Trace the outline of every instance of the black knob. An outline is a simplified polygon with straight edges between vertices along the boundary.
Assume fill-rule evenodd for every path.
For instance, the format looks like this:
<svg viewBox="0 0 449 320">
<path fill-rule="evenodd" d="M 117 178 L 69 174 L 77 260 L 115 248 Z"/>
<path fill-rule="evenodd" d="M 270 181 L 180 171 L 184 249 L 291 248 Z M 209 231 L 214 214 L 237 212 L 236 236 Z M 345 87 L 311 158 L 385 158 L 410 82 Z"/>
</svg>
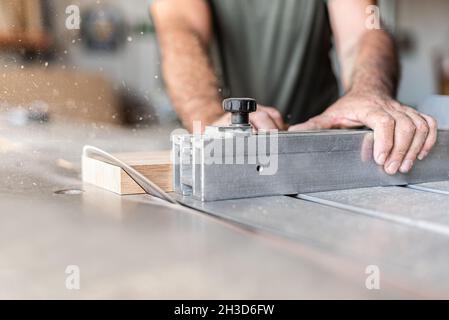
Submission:
<svg viewBox="0 0 449 320">
<path fill-rule="evenodd" d="M 249 113 L 257 111 L 257 103 L 255 99 L 247 98 L 228 98 L 223 101 L 223 110 L 227 112 L 231 112 L 231 125 L 249 125 Z"/>
</svg>

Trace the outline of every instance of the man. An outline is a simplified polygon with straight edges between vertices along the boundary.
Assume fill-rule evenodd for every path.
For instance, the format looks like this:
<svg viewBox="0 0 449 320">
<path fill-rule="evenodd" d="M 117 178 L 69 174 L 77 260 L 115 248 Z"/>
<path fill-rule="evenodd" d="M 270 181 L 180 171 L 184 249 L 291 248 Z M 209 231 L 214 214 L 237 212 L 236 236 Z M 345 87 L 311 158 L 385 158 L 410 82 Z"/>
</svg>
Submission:
<svg viewBox="0 0 449 320">
<path fill-rule="evenodd" d="M 366 126 L 374 130 L 374 159 L 388 174 L 405 173 L 410 171 L 416 159 L 423 160 L 436 142 L 437 130 L 436 120 L 394 100 L 397 90 L 399 69 L 396 49 L 393 40 L 386 31 L 367 29 L 367 7 L 377 4 L 374 0 L 155 0 L 151 9 L 159 40 L 162 54 L 164 79 L 173 104 L 185 127 L 192 131 L 192 121 L 201 121 L 203 125 L 229 124 L 229 116 L 224 113 L 220 105 L 223 94 L 209 56 L 209 50 L 214 39 L 218 44 L 227 96 L 245 96 L 252 97 L 262 104 L 249 118 L 255 129 L 287 129 L 292 131 L 339 128 L 352 128 Z M 337 83 L 331 67 L 329 52 L 331 48 L 331 34 L 336 46 L 345 95 L 338 99 Z"/>
</svg>

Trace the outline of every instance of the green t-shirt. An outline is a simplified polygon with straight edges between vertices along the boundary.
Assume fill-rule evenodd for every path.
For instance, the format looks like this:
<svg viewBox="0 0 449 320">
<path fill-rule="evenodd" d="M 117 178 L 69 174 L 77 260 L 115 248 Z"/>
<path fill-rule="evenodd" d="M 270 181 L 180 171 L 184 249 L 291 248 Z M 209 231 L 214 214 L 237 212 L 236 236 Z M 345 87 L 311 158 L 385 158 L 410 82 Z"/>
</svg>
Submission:
<svg viewBox="0 0 449 320">
<path fill-rule="evenodd" d="M 288 123 L 292 124 L 304 121 L 322 112 L 338 98 L 338 87 L 329 56 L 331 46 L 331 32 L 327 8 L 324 1 L 314 0 L 209 0 L 214 22 L 215 33 L 220 55 L 220 59 L 226 96 L 255 98 L 260 104 L 277 107 L 281 112 Z"/>
</svg>

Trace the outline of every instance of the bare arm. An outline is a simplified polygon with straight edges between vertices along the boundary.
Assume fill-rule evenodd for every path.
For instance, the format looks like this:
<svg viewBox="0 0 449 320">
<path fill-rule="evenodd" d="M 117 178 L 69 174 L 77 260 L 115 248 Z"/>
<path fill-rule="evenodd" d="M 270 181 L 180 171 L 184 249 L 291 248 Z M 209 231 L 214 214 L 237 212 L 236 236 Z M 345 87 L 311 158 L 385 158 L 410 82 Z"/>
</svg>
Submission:
<svg viewBox="0 0 449 320">
<path fill-rule="evenodd" d="M 367 29 L 368 14 L 375 14 L 369 10 L 370 6 L 376 5 L 377 1 L 371 0 L 356 0 L 359 7 L 349 11 L 348 7 L 356 7 L 350 3 L 355 0 L 330 0 L 329 7 L 334 33 L 334 37 L 341 68 L 342 80 L 346 92 L 351 90 L 375 92 L 380 95 L 386 95 L 393 98 L 396 94 L 399 77 L 399 64 L 396 47 L 394 42 L 390 35 L 384 30 Z"/>
<path fill-rule="evenodd" d="M 158 0 L 153 3 L 151 11 L 155 24 L 162 53 L 162 69 L 165 82 L 174 107 L 185 127 L 191 131 L 193 121 L 197 120 L 207 124 L 211 123 L 223 114 L 220 104 L 217 79 L 209 60 L 208 49 L 212 33 L 211 18 L 208 6 L 204 0 Z"/>
<path fill-rule="evenodd" d="M 330 0 L 328 5 L 340 63 L 343 84 L 346 92 L 344 96 L 331 106 L 322 114 L 309 120 L 308 122 L 291 127 L 290 130 L 303 130 L 337 128 L 347 128 L 365 126 L 374 129 L 374 145 L 373 156 L 378 165 L 382 165 L 388 174 L 394 174 L 398 172 L 408 173 L 417 159 L 421 160 L 427 156 L 436 141 L 437 135 L 437 125 L 434 119 L 396 101 L 395 97 L 397 88 L 399 69 L 397 53 L 393 40 L 385 30 L 370 30 L 366 23 L 370 12 L 366 9 L 378 2 L 374 0 Z"/>
<path fill-rule="evenodd" d="M 162 70 L 167 89 L 173 105 L 183 124 L 191 132 L 193 121 L 201 121 L 202 129 L 206 125 L 225 125 L 229 123 L 229 115 L 225 115 L 221 107 L 221 97 L 219 93 L 218 82 L 209 58 L 209 50 L 212 34 L 212 19 L 210 9 L 205 0 L 157 0 L 152 4 L 151 11 L 156 28 L 162 53 Z M 284 125 L 280 113 L 273 108 L 260 106 L 257 112 L 250 115 L 250 120 L 255 128 L 272 129 L 282 129 Z"/>
</svg>

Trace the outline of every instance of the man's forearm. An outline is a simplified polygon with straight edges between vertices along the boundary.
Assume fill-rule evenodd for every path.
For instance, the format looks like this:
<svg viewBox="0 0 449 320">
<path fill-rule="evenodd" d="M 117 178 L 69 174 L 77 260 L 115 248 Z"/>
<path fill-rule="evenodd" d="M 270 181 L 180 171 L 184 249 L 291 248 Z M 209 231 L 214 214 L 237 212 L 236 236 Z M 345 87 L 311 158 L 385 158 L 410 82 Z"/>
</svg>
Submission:
<svg viewBox="0 0 449 320">
<path fill-rule="evenodd" d="M 216 77 L 208 55 L 208 51 L 198 35 L 194 32 L 185 28 L 177 28 L 176 26 L 170 30 L 166 30 L 158 35 L 162 51 L 163 63 L 162 67 L 164 79 L 173 104 L 185 127 L 191 131 L 193 121 L 201 121 L 203 126 L 211 123 L 223 114 L 220 104 L 220 95 L 218 89 L 218 82 Z"/>
<path fill-rule="evenodd" d="M 399 63 L 396 48 L 393 40 L 387 32 L 382 30 L 372 30 L 367 32 L 362 36 L 352 57 L 349 55 L 343 59 L 347 60 L 343 62 L 350 66 L 349 78 L 347 82 L 349 85 L 346 91 L 356 92 L 362 94 L 373 94 L 383 96 L 393 97 L 396 95 L 399 78 Z"/>
<path fill-rule="evenodd" d="M 341 64 L 342 80 L 346 90 L 346 94 L 329 107 L 320 115 L 312 118 L 305 123 L 294 126 L 289 130 L 304 130 L 342 128 L 354 128 L 364 126 L 371 128 L 374 136 L 373 157 L 377 164 L 383 167 L 386 173 L 392 175 L 398 172 L 405 173 L 409 172 L 417 159 L 421 160 L 426 157 L 436 142 L 437 134 L 437 126 L 434 119 L 398 102 L 395 98 L 398 85 L 399 67 L 397 52 L 393 40 L 385 30 L 367 30 L 366 25 L 366 9 L 378 3 L 373 0 L 335 0 L 328 2 L 335 41 Z M 352 8 L 354 12 L 354 20 L 348 20 L 348 13 Z"/>
</svg>

